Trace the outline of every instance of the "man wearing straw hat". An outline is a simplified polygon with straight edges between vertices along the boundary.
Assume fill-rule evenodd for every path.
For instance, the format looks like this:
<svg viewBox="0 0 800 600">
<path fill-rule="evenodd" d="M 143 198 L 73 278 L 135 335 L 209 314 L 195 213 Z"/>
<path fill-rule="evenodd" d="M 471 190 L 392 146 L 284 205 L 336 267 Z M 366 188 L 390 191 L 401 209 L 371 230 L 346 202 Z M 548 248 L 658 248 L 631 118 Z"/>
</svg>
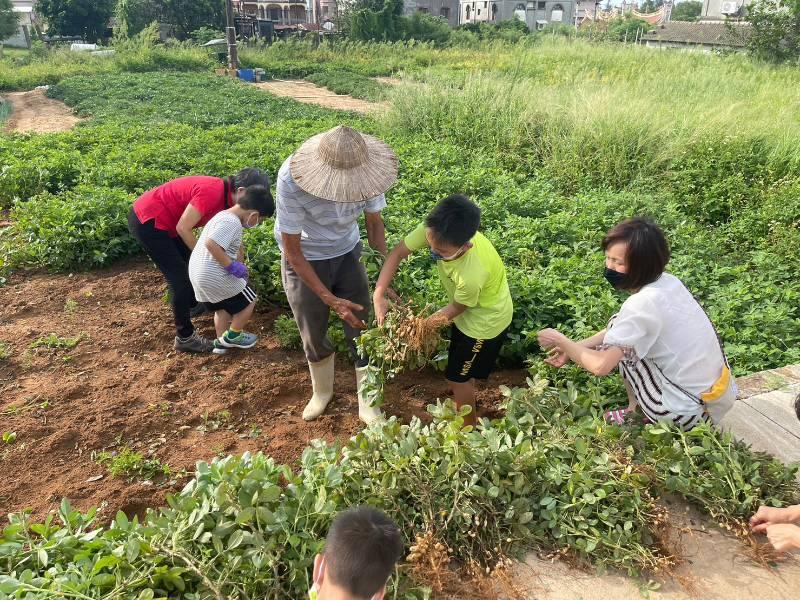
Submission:
<svg viewBox="0 0 800 600">
<path fill-rule="evenodd" d="M 386 206 L 384 192 L 396 181 L 398 168 L 397 156 L 384 142 L 343 125 L 312 137 L 284 162 L 278 173 L 276 205 L 275 236 L 281 251 L 281 269 L 283 286 L 300 332 L 312 379 L 313 394 L 303 412 L 304 420 L 313 420 L 320 416 L 333 396 L 334 368 L 334 349 L 327 335 L 329 314 L 332 308 L 342 320 L 347 342 L 356 365 L 356 381 L 359 403 L 359 418 L 368 424 L 382 417 L 380 410 L 369 405 L 362 388 L 366 360 L 357 355 L 354 340 L 365 326 L 370 304 L 370 297 L 366 269 L 360 261 L 362 247 L 358 219 L 364 213 L 369 245 L 383 255 L 387 254 L 384 225 L 379 212 Z"/>
</svg>

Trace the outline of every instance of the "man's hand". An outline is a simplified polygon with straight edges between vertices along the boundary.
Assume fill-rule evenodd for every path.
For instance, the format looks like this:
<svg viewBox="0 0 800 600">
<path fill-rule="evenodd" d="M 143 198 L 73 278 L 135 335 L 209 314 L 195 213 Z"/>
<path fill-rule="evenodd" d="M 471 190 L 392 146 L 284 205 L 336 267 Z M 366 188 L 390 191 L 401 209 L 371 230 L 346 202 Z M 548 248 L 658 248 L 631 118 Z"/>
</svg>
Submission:
<svg viewBox="0 0 800 600">
<path fill-rule="evenodd" d="M 792 524 L 780 523 L 767 526 L 766 533 L 770 543 L 777 552 L 788 552 L 796 549 L 800 549 L 800 527 Z"/>
<path fill-rule="evenodd" d="M 334 296 L 327 302 L 329 307 L 333 309 L 339 317 L 353 327 L 360 329 L 366 329 L 366 324 L 354 314 L 354 311 L 362 311 L 364 307 L 351 301 Z"/>
<path fill-rule="evenodd" d="M 543 361 L 547 364 L 556 368 L 561 368 L 571 361 L 568 356 L 564 351 L 557 347 L 553 347 L 549 352 L 549 356 Z"/>
<path fill-rule="evenodd" d="M 547 328 L 549 329 L 544 329 L 538 332 L 538 342 L 541 347 L 546 350 L 552 349 L 560 345 L 566 338 L 563 334 L 554 329 Z"/>
</svg>

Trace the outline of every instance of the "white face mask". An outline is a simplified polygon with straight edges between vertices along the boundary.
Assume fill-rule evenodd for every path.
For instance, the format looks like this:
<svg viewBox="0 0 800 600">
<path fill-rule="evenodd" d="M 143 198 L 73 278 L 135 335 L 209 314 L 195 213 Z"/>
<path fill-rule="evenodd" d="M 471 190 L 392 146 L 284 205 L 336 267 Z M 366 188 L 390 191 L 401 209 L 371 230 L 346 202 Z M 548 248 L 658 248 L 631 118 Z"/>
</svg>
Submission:
<svg viewBox="0 0 800 600">
<path fill-rule="evenodd" d="M 253 222 L 251 225 L 251 218 L 253 213 L 251 213 L 251 214 L 243 224 L 244 229 L 250 229 L 256 227 L 259 223 L 259 215 L 256 215 L 256 219 L 254 224 Z"/>
</svg>

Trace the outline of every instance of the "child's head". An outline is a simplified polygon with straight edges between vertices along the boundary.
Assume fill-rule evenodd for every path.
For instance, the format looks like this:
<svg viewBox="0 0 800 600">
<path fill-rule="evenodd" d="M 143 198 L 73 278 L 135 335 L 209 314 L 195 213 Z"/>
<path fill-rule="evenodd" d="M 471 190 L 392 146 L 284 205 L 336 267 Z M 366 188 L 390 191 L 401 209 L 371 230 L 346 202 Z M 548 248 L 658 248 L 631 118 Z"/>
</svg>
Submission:
<svg viewBox="0 0 800 600">
<path fill-rule="evenodd" d="M 448 197 L 437 204 L 426 219 L 426 236 L 435 258 L 442 258 L 446 260 L 453 260 L 465 249 L 470 247 L 470 241 L 476 233 L 480 225 L 481 209 L 465 196 L 460 194 L 456 194 Z"/>
<path fill-rule="evenodd" d="M 314 571 L 314 581 L 320 600 L 333 597 L 355 600 L 382 599 L 387 581 L 403 552 L 403 544 L 400 532 L 395 523 L 381 511 L 367 506 L 363 506 L 346 510 L 338 515 L 330 528 L 323 555 L 316 556 Z"/>
<path fill-rule="evenodd" d="M 246 211 L 258 211 L 259 217 L 270 217 L 275 213 L 274 201 L 270 189 L 270 179 L 266 173 L 256 168 L 247 168 L 242 170 L 233 177 L 233 198 L 236 204 Z"/>
</svg>

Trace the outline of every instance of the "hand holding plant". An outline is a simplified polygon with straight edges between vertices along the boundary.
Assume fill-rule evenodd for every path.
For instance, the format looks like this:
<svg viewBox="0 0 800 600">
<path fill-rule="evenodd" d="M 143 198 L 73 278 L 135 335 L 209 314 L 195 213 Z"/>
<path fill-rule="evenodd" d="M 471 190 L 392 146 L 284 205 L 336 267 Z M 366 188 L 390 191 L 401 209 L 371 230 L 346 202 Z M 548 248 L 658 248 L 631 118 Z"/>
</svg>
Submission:
<svg viewBox="0 0 800 600">
<path fill-rule="evenodd" d="M 554 349 L 568 339 L 565 335 L 554 329 L 548 328 L 549 329 L 544 329 L 538 332 L 537 336 L 539 345 L 546 350 Z"/>
<path fill-rule="evenodd" d="M 766 534 L 770 543 L 777 552 L 788 552 L 793 550 L 800 549 L 800 528 L 796 525 L 784 523 L 769 525 L 766 529 Z"/>
</svg>

